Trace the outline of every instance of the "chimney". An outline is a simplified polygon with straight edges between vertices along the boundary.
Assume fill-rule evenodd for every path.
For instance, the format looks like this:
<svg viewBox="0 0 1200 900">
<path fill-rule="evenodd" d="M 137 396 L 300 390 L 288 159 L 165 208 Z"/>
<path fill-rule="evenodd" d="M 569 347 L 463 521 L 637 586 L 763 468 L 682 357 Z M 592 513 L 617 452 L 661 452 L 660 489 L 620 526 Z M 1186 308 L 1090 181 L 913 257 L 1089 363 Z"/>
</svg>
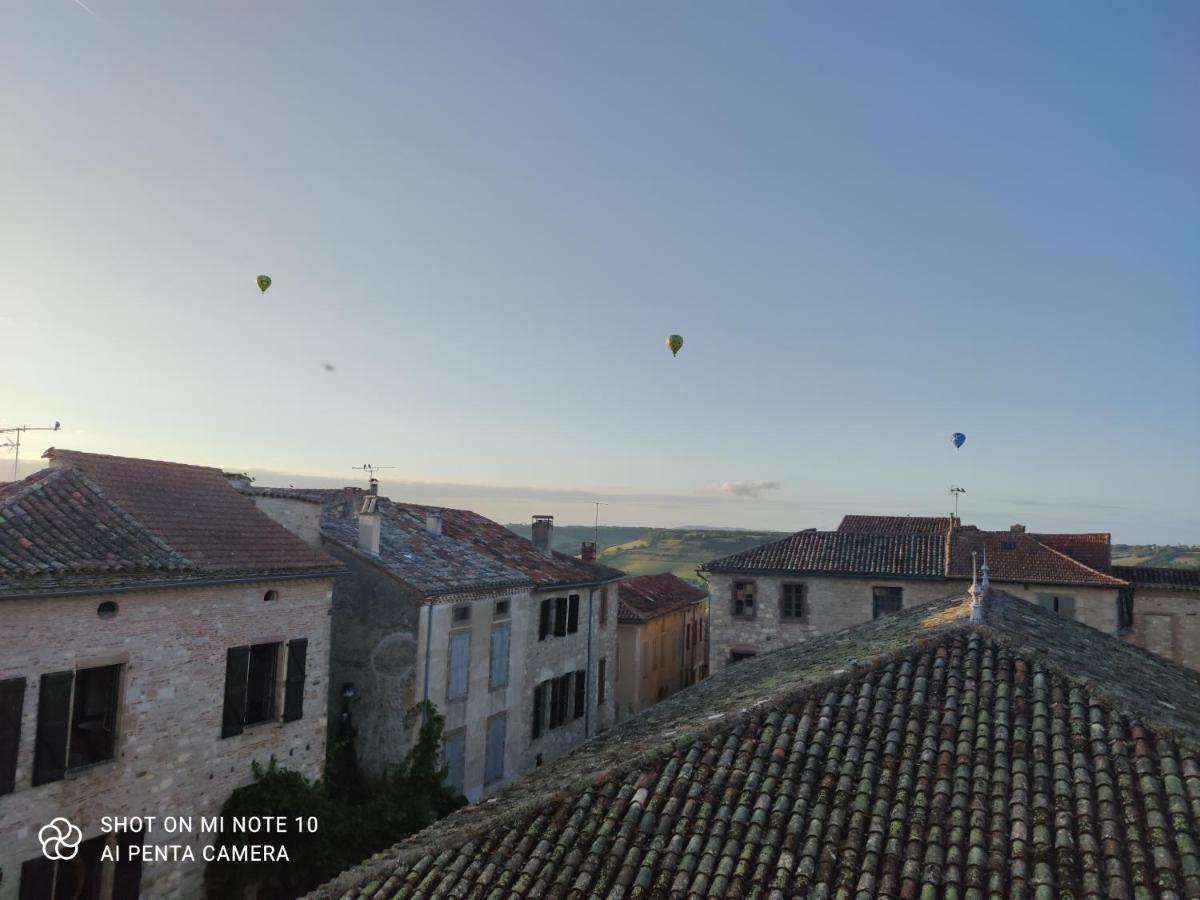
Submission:
<svg viewBox="0 0 1200 900">
<path fill-rule="evenodd" d="M 592 541 L 582 541 L 581 558 L 584 561 L 594 561 L 596 553 L 596 543 Z"/>
<path fill-rule="evenodd" d="M 1026 527 L 1021 524 L 1014 524 L 1010 526 L 1010 532 L 1015 533 L 1026 533 Z"/>
<path fill-rule="evenodd" d="M 553 528 L 553 515 L 534 515 L 532 526 L 532 543 L 537 550 L 547 555 L 551 552 L 551 548 Z"/>
<path fill-rule="evenodd" d="M 364 551 L 374 556 L 378 556 L 380 548 L 380 534 L 381 528 L 380 515 L 377 508 L 378 498 L 372 495 L 367 495 L 363 500 L 358 516 L 359 526 L 358 547 Z"/>
<path fill-rule="evenodd" d="M 427 510 L 425 523 L 427 533 L 434 535 L 439 535 L 443 533 L 442 527 L 443 525 L 443 509 Z"/>
<path fill-rule="evenodd" d="M 373 496 L 377 496 L 378 492 L 379 481 L 373 477 L 369 479 L 369 494 Z"/>
</svg>

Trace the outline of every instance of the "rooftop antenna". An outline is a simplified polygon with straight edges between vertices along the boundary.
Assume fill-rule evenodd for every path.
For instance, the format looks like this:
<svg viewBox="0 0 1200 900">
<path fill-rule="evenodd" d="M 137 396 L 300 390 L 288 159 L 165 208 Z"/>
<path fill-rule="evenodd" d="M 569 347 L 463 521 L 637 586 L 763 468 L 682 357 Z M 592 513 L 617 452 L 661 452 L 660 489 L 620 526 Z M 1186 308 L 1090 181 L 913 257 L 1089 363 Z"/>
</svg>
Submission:
<svg viewBox="0 0 1200 900">
<path fill-rule="evenodd" d="M 28 431 L 58 431 L 61 427 L 61 423 L 57 421 L 52 426 L 38 427 L 25 425 L 5 428 L 0 428 L 0 434 L 12 434 L 16 437 L 6 438 L 3 446 L 12 448 L 15 452 L 14 461 L 13 478 L 17 481 L 17 470 L 19 461 L 21 434 Z"/>
<path fill-rule="evenodd" d="M 597 555 L 599 552 L 599 536 L 598 532 L 599 510 L 600 506 L 606 505 L 610 505 L 609 503 L 597 500 L 591 501 L 595 507 L 595 523 L 594 530 L 596 549 Z"/>
<path fill-rule="evenodd" d="M 950 487 L 949 491 L 954 497 L 954 517 L 958 519 L 958 495 L 967 493 L 964 489 L 956 485 Z"/>
<path fill-rule="evenodd" d="M 378 484 L 378 480 L 375 476 L 375 472 L 382 470 L 397 468 L 393 466 L 375 466 L 368 463 L 361 466 L 352 467 L 353 469 L 367 472 L 369 477 L 369 485 L 373 488 L 372 493 L 375 492 L 374 487 Z"/>
</svg>

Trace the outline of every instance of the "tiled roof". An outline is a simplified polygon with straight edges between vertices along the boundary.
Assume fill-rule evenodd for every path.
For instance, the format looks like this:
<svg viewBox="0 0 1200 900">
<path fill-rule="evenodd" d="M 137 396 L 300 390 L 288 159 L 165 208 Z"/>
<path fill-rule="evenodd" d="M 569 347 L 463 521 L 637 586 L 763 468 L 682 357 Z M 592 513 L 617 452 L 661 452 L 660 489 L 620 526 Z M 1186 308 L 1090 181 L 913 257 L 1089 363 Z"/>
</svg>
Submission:
<svg viewBox="0 0 1200 900">
<path fill-rule="evenodd" d="M 1112 575 L 1133 583 L 1135 587 L 1171 590 L 1200 591 L 1200 569 L 1186 569 L 1162 567 L 1122 566 L 1112 566 Z"/>
<path fill-rule="evenodd" d="M 1031 537 L 1045 545 L 1078 561 L 1095 570 L 1106 573 L 1111 573 L 1111 535 L 1107 533 L 1032 533 Z"/>
<path fill-rule="evenodd" d="M 378 507 L 381 516 L 380 552 L 375 561 L 389 572 L 431 597 L 468 592 L 513 589 L 532 586 L 526 574 L 497 562 L 494 558 L 447 534 L 432 534 L 427 531 L 424 519 L 384 498 L 379 498 Z M 322 516 L 321 529 L 323 535 L 353 550 L 357 545 L 359 526 L 356 512 L 344 515 L 343 492 L 333 492 L 332 502 L 326 503 Z M 354 492 L 350 497 L 360 501 L 362 493 Z M 357 511 L 357 503 L 350 506 Z"/>
<path fill-rule="evenodd" d="M 945 535 L 933 533 L 869 533 L 809 530 L 798 532 L 784 539 L 754 547 L 704 564 L 701 568 L 711 571 L 783 571 L 827 574 L 886 575 L 901 577 L 942 577 L 944 573 Z"/>
<path fill-rule="evenodd" d="M 67 584 L 77 576 L 103 576 L 195 571 L 195 564 L 155 536 L 108 499 L 99 488 L 75 469 L 42 470 L 0 493 L 0 588 L 36 588 L 45 578 Z"/>
<path fill-rule="evenodd" d="M 539 552 L 530 541 L 497 523 L 471 510 L 443 509 L 443 528 L 446 534 L 465 542 L 509 567 L 525 573 L 539 589 L 567 585 L 597 583 L 620 578 L 624 572 L 595 562 L 586 561 L 555 551 L 548 555 Z M 395 503 L 398 507 L 407 509 L 423 519 L 428 512 L 439 508 L 407 503 Z"/>
<path fill-rule="evenodd" d="M 1200 897 L 1200 680 L 1196 674 L 1094 630 L 993 591 L 981 626 L 968 622 L 968 602 L 958 599 L 923 606 L 739 663 L 670 698 L 514 783 L 488 802 L 465 808 L 320 888 L 313 897 L 351 900 L 448 897 L 507 898 L 783 898 Z"/>
<path fill-rule="evenodd" d="M 880 516 L 874 515 L 845 515 L 837 529 L 840 532 L 912 534 L 910 533 L 943 534 L 955 523 L 951 517 Z"/>
<path fill-rule="evenodd" d="M 967 528 L 957 528 L 952 532 L 947 577 L 971 579 L 972 573 L 972 550 L 978 553 L 978 562 L 982 564 L 985 548 L 992 581 L 1112 587 L 1119 587 L 1125 584 L 1123 580 L 1091 568 L 1071 557 L 1048 546 L 1033 535 L 1014 532 L 990 532 Z"/>
<path fill-rule="evenodd" d="M 706 598 L 708 593 L 669 573 L 625 577 L 619 584 L 619 622 L 643 622 L 691 605 Z"/>
<path fill-rule="evenodd" d="M 336 569 L 336 563 L 258 510 L 230 485 L 220 469 L 160 461 L 136 459 L 53 449 L 45 452 L 53 467 L 76 468 L 114 504 L 138 522 L 144 528 L 203 572 L 294 572 Z"/>
</svg>

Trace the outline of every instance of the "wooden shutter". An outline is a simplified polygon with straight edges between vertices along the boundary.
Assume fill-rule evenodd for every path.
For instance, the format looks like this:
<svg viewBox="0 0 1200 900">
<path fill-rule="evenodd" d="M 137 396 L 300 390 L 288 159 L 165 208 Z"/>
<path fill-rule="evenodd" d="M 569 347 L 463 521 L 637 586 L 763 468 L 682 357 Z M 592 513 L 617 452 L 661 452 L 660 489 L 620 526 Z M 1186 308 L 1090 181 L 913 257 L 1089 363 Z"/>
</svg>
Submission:
<svg viewBox="0 0 1200 900">
<path fill-rule="evenodd" d="M 142 871 L 142 862 L 140 858 L 130 859 L 129 847 L 140 842 L 140 837 L 134 834 L 122 833 L 117 836 L 118 845 L 124 848 L 115 864 L 112 895 L 112 900 L 138 900 L 140 892 L 140 886 Z"/>
<path fill-rule="evenodd" d="M 60 780 L 64 777 L 66 768 L 70 705 L 74 673 L 68 671 L 41 675 L 38 701 L 37 734 L 35 744 L 35 757 L 33 777 L 33 784 L 38 785 Z"/>
<path fill-rule="evenodd" d="M 508 684 L 509 668 L 509 625 L 496 626 L 491 633 L 490 664 L 490 687 L 494 689 Z"/>
<path fill-rule="evenodd" d="M 555 613 L 554 632 L 555 636 L 565 636 L 567 632 L 568 602 L 567 597 L 559 597 L 555 599 Z"/>
<path fill-rule="evenodd" d="M 574 696 L 574 718 L 580 718 L 585 714 L 586 696 L 586 678 L 587 676 L 585 671 L 575 671 Z"/>
<path fill-rule="evenodd" d="M 598 666 L 598 705 L 604 704 L 606 699 L 606 658 L 600 658 Z"/>
<path fill-rule="evenodd" d="M 567 673 L 559 678 L 560 687 L 559 696 L 559 724 L 562 725 L 568 721 L 570 714 L 571 688 L 572 682 L 572 673 Z"/>
<path fill-rule="evenodd" d="M 1058 598 L 1058 607 L 1057 611 L 1060 616 L 1066 618 L 1074 620 L 1075 616 L 1075 600 L 1074 596 L 1060 596 Z"/>
<path fill-rule="evenodd" d="M 579 629 L 579 613 L 580 599 L 579 595 L 570 595 L 567 625 L 567 633 L 577 633 Z"/>
<path fill-rule="evenodd" d="M 1037 604 L 1042 608 L 1050 612 L 1055 612 L 1055 599 L 1053 594 L 1039 593 L 1037 596 Z"/>
<path fill-rule="evenodd" d="M 288 642 L 287 664 L 283 718 L 285 722 L 301 719 L 303 714 L 303 700 L 306 672 L 306 655 L 307 639 L 295 639 Z"/>
<path fill-rule="evenodd" d="M 545 683 L 536 685 L 534 692 L 533 699 L 532 737 L 536 739 L 542 734 L 542 723 L 544 707 L 544 691 Z"/>
<path fill-rule="evenodd" d="M 242 733 L 245 719 L 247 678 L 250 650 L 248 646 L 228 649 L 227 656 L 222 732 L 221 737 L 226 737 Z"/>
<path fill-rule="evenodd" d="M 543 640 L 550 634 L 552 629 L 551 622 L 553 600 L 549 598 L 542 600 L 540 610 L 539 635 L 539 641 Z"/>
<path fill-rule="evenodd" d="M 23 677 L 0 681 L 0 795 L 12 792 L 15 787 L 16 766 L 19 752 L 24 697 L 26 682 Z"/>
<path fill-rule="evenodd" d="M 55 867 L 55 861 L 40 856 L 22 863 L 20 874 L 19 900 L 47 900 L 53 896 L 53 886 Z"/>
</svg>

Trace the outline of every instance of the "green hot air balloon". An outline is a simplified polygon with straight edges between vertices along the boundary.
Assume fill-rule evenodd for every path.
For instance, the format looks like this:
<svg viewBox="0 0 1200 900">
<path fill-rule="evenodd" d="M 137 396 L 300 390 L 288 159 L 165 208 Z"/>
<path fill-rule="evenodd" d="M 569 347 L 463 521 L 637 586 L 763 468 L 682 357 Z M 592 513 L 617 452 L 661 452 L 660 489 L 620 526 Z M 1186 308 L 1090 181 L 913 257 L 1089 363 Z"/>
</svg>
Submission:
<svg viewBox="0 0 1200 900">
<path fill-rule="evenodd" d="M 683 338 L 677 334 L 673 334 L 668 337 L 666 342 L 668 347 L 672 352 L 673 356 L 676 355 L 683 345 Z"/>
<path fill-rule="evenodd" d="M 259 275 L 256 280 L 261 292 L 265 293 L 265 291 L 272 285 L 272 279 L 266 275 Z"/>
</svg>

